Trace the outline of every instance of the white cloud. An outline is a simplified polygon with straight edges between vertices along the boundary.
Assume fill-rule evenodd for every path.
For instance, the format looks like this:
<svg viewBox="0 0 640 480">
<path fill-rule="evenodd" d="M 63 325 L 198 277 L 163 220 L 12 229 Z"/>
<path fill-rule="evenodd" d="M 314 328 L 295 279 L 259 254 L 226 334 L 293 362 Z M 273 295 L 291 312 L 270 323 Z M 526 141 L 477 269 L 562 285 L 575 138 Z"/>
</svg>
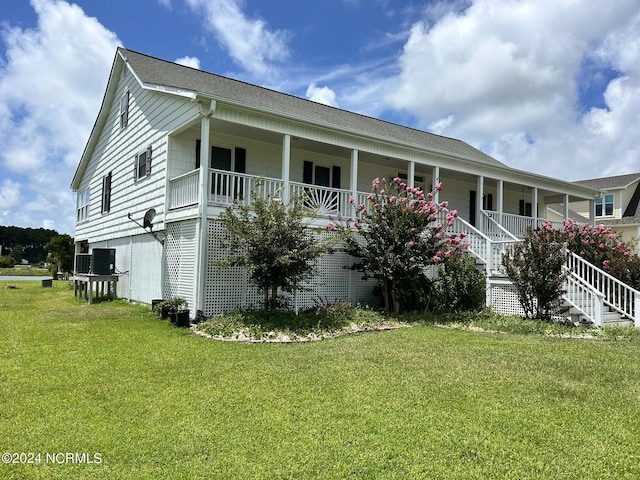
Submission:
<svg viewBox="0 0 640 480">
<path fill-rule="evenodd" d="M 194 57 L 184 56 L 186 57 L 182 57 L 175 60 L 175 63 L 185 66 L 197 69 L 200 69 L 200 61 L 198 58 Z"/>
<path fill-rule="evenodd" d="M 289 57 L 289 49 L 287 43 L 290 37 L 289 31 L 281 30 L 270 30 L 265 20 L 258 18 L 250 18 L 241 10 L 245 3 L 241 0 L 186 0 L 192 9 L 204 12 L 208 28 L 212 30 L 219 42 L 224 45 L 232 59 L 250 73 L 256 75 L 269 75 L 273 69 L 272 64 L 282 62 Z"/>
<path fill-rule="evenodd" d="M 17 205 L 20 201 L 20 184 L 9 179 L 5 179 L 2 183 L 0 190 L 0 210 L 9 209 Z"/>
<path fill-rule="evenodd" d="M 336 96 L 335 92 L 326 86 L 322 87 L 317 87 L 317 83 L 311 83 L 308 87 L 306 93 L 306 97 L 310 100 L 330 106 L 338 107 L 339 106 L 336 100 Z"/>
<path fill-rule="evenodd" d="M 640 24 L 637 0 L 623 0 L 603 5 L 585 0 L 475 0 L 466 10 L 444 14 L 432 24 L 418 22 L 413 25 L 399 60 L 400 73 L 396 76 L 394 88 L 386 90 L 385 99 L 391 108 L 408 112 L 416 118 L 419 126 L 470 142 L 514 167 L 568 179 L 638 171 L 637 149 L 634 145 L 640 137 L 640 120 L 635 112 L 640 111 Z M 619 71 L 621 76 L 609 83 L 604 94 L 605 108 L 591 108 L 581 115 L 578 103 L 583 62 L 588 58 L 597 61 L 599 67 Z"/>
<path fill-rule="evenodd" d="M 42 192 L 38 203 L 47 206 L 49 219 L 54 219 L 59 230 L 69 233 L 73 232 L 75 205 L 68 187 L 98 111 L 116 48 L 120 43 L 115 35 L 106 29 L 94 18 L 87 17 L 80 7 L 60 0 L 31 0 L 38 19 L 37 28 L 4 27 L 2 38 L 6 46 L 5 56 L 6 62 L 0 64 L 0 144 L 4 145 L 0 152 L 0 166 L 8 171 L 20 174 L 22 196 L 26 197 L 34 192 Z M 23 226 L 41 226 L 44 221 L 37 210 L 28 214 L 23 210 L 12 213 L 4 221 Z"/>
</svg>

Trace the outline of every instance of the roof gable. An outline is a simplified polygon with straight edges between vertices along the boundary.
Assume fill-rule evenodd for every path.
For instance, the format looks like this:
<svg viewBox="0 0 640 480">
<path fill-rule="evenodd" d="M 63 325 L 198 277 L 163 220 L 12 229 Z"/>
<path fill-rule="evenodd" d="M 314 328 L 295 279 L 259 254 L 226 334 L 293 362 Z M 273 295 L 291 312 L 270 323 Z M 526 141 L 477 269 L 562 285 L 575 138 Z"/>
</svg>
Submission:
<svg viewBox="0 0 640 480">
<path fill-rule="evenodd" d="M 616 189 L 623 189 L 628 187 L 634 183 L 640 181 L 640 173 L 634 173 L 622 175 L 597 178 L 577 181 L 574 183 L 581 185 L 597 189 L 607 190 Z"/>
</svg>

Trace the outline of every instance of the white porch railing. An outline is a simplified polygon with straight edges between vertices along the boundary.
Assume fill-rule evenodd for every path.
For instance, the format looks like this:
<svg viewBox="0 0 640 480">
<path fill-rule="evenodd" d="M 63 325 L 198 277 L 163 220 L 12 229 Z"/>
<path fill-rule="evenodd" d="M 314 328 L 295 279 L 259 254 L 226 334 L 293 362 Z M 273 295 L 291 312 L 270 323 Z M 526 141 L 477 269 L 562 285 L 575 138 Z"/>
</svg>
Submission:
<svg viewBox="0 0 640 480">
<path fill-rule="evenodd" d="M 169 180 L 169 209 L 174 209 L 186 206 L 197 204 L 199 200 L 198 197 L 199 190 L 198 186 L 199 174 L 199 170 L 194 170 L 192 171 Z"/>
<path fill-rule="evenodd" d="M 275 196 L 284 185 L 283 180 L 245 174 L 213 169 L 209 169 L 211 179 L 210 188 L 210 192 L 208 202 L 213 205 L 225 205 L 237 204 L 246 205 L 250 203 L 252 191 L 256 191 L 261 198 L 265 198 L 270 195 Z"/>
<path fill-rule="evenodd" d="M 306 204 L 309 208 L 316 210 L 320 216 L 334 216 L 338 218 L 350 218 L 352 213 L 352 205 L 349 201 L 350 196 L 352 195 L 351 191 L 342 189 L 323 187 L 295 182 L 291 182 L 292 193 L 295 195 L 303 194 L 307 197 Z"/>
<path fill-rule="evenodd" d="M 561 230 L 563 227 L 563 222 L 552 221 L 540 218 L 527 217 L 513 214 L 503 213 L 492 211 L 482 211 L 485 215 L 493 220 L 513 235 L 519 238 L 526 236 L 528 230 L 533 230 L 545 223 L 549 223 L 555 228 Z"/>
</svg>

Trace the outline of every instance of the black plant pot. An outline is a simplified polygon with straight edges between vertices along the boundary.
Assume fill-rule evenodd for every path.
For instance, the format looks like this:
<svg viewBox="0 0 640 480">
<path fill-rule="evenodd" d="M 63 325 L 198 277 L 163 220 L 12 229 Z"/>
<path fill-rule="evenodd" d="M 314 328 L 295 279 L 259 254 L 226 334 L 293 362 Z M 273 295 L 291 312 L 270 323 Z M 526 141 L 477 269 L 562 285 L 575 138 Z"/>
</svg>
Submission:
<svg viewBox="0 0 640 480">
<path fill-rule="evenodd" d="M 161 299 L 152 299 L 151 302 L 152 311 L 155 312 L 158 306 L 163 300 Z"/>
<path fill-rule="evenodd" d="M 182 311 L 171 313 L 170 318 L 171 316 L 171 322 L 175 324 L 178 327 L 189 327 L 189 310 L 182 310 Z"/>
</svg>

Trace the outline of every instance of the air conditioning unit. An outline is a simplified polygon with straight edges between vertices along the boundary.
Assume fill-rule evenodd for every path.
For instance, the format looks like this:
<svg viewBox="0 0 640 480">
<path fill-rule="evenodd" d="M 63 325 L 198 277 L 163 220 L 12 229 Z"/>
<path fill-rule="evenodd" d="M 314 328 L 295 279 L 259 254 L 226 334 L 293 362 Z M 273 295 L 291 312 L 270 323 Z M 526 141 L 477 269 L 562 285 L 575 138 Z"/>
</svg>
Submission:
<svg viewBox="0 0 640 480">
<path fill-rule="evenodd" d="M 81 274 L 87 274 L 90 272 L 91 260 L 91 254 L 76 254 L 76 273 Z"/>
<path fill-rule="evenodd" d="M 113 275 L 115 271 L 115 258 L 116 250 L 108 248 L 93 248 L 91 255 L 91 273 L 98 275 Z"/>
</svg>

